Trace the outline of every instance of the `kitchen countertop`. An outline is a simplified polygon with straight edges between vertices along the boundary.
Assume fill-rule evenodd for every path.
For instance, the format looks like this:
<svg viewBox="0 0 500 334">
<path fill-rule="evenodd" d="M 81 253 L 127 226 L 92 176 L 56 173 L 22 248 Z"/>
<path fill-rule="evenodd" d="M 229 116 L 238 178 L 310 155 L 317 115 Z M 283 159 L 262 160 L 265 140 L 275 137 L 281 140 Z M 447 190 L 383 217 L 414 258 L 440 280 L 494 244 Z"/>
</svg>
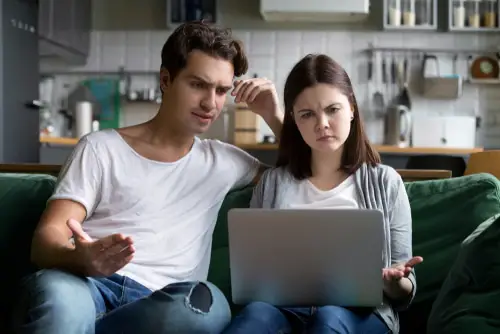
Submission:
<svg viewBox="0 0 500 334">
<path fill-rule="evenodd" d="M 395 146 L 383 145 L 374 145 L 375 149 L 380 153 L 399 154 L 469 154 L 484 151 L 484 148 L 454 148 L 438 147 L 434 148 L 426 147 L 409 147 L 403 148 Z M 62 145 L 68 145 L 73 146 L 77 144 L 78 140 L 77 138 L 47 137 L 40 137 L 40 142 L 45 144 Z M 278 148 L 277 144 L 243 144 L 237 146 L 245 150 L 275 150 Z"/>
<path fill-rule="evenodd" d="M 484 149 L 479 147 L 477 148 L 464 148 L 428 147 L 401 147 L 386 145 L 373 145 L 376 150 L 380 153 L 409 154 L 468 154 L 485 151 Z M 278 148 L 277 144 L 248 144 L 246 145 L 236 145 L 239 147 L 246 150 L 275 150 Z"/>
</svg>

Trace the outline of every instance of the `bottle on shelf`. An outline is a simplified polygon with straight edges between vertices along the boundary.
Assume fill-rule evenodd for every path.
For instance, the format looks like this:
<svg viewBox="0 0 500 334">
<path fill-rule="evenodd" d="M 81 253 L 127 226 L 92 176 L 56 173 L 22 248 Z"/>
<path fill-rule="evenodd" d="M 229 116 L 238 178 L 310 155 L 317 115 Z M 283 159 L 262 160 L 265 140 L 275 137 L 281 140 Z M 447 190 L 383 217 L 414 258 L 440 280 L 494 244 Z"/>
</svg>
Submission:
<svg viewBox="0 0 500 334">
<path fill-rule="evenodd" d="M 480 0 L 466 0 L 466 6 L 467 26 L 470 28 L 480 28 L 481 26 L 481 17 L 480 4 L 481 4 Z"/>
<path fill-rule="evenodd" d="M 401 1 L 399 0 L 387 0 L 389 1 L 388 12 L 388 17 L 389 25 L 394 26 L 400 26 L 401 24 Z"/>
<path fill-rule="evenodd" d="M 498 0 L 485 0 L 484 3 L 484 27 L 487 28 L 494 28 L 498 27 L 497 22 L 498 4 Z"/>
<path fill-rule="evenodd" d="M 402 3 L 403 25 L 406 26 L 415 26 L 416 22 L 415 5 L 415 0 L 403 0 Z"/>
<path fill-rule="evenodd" d="M 465 4 L 463 0 L 457 0 L 453 1 L 453 26 L 457 28 L 462 28 L 465 26 L 466 20 L 466 13 Z"/>
</svg>

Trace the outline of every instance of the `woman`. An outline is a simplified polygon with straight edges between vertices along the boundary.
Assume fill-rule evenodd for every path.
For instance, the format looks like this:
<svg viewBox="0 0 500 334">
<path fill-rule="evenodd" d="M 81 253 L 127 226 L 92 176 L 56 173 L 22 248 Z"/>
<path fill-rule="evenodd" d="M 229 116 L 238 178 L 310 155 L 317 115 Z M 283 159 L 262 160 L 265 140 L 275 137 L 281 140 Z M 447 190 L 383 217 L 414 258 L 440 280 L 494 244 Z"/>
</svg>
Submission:
<svg viewBox="0 0 500 334">
<path fill-rule="evenodd" d="M 386 243 L 383 253 L 385 268 L 381 271 L 384 282 L 384 305 L 375 309 L 365 308 L 347 308 L 332 306 L 301 308 L 278 308 L 262 302 L 248 304 L 226 329 L 224 333 L 290 333 L 294 332 L 321 333 L 399 333 L 397 310 L 408 307 L 417 291 L 413 266 L 423 261 L 421 257 L 412 257 L 412 224 L 409 202 L 402 179 L 395 170 L 380 163 L 380 157 L 370 144 L 365 134 L 350 80 L 344 69 L 326 55 L 308 55 L 296 64 L 287 78 L 284 91 L 285 115 L 280 141 L 277 167 L 266 171 L 254 191 L 250 206 L 256 208 L 343 208 L 376 209 L 383 211 Z"/>
</svg>

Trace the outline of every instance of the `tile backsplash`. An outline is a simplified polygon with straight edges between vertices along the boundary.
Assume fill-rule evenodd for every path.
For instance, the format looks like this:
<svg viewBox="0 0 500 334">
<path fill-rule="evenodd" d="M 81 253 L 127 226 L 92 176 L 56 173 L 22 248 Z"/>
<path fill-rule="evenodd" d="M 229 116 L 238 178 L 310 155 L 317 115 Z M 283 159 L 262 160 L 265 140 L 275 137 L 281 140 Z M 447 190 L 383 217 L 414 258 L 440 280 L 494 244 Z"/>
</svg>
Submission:
<svg viewBox="0 0 500 334">
<path fill-rule="evenodd" d="M 380 70 L 380 58 L 393 56 L 387 53 L 375 53 L 374 76 L 371 83 L 367 83 L 366 72 L 368 58 L 365 51 L 371 43 L 378 47 L 402 47 L 423 50 L 433 48 L 452 50 L 467 49 L 476 50 L 491 49 L 500 46 L 500 37 L 496 34 L 484 34 L 469 33 L 463 34 L 441 33 L 341 31 L 248 30 L 234 30 L 233 33 L 243 41 L 249 58 L 250 68 L 247 76 L 255 74 L 274 80 L 279 94 L 282 95 L 284 82 L 288 73 L 295 62 L 308 53 L 326 53 L 342 64 L 350 75 L 362 113 L 367 112 L 363 108 L 376 90 L 382 89 L 383 94 L 388 92 L 381 83 Z M 160 54 L 163 44 L 169 35 L 169 31 L 93 31 L 91 38 L 91 50 L 86 66 L 60 69 L 46 63 L 41 64 L 42 71 L 46 72 L 62 70 L 79 73 L 58 75 L 56 85 L 71 84 L 83 79 L 85 72 L 115 71 L 122 66 L 131 71 L 158 71 L 160 64 Z M 487 147 L 500 147 L 500 85 L 487 85 L 465 84 L 462 98 L 449 101 L 437 101 L 425 99 L 419 95 L 419 83 L 422 51 L 404 54 L 395 52 L 396 57 L 411 56 L 411 68 L 410 89 L 413 106 L 411 111 L 416 114 L 433 115 L 480 115 L 483 120 L 477 135 L 477 144 Z M 122 125 L 134 124 L 148 119 L 153 116 L 157 109 L 156 105 L 136 103 L 122 106 Z M 440 74 L 451 74 L 453 52 L 438 54 Z M 154 85 L 155 75 L 133 77 L 132 87 L 143 88 L 145 84 Z M 457 69 L 458 74 L 467 74 L 465 54 L 460 53 Z M 272 132 L 263 121 L 260 131 L 264 135 Z"/>
</svg>

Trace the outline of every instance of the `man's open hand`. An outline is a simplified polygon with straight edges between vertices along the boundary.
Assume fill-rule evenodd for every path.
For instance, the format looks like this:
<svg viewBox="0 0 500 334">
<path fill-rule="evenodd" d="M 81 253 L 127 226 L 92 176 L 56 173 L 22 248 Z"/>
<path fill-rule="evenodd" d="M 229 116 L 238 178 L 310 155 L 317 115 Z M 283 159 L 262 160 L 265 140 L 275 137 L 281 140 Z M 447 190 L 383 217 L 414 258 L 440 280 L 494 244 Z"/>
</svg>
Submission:
<svg viewBox="0 0 500 334">
<path fill-rule="evenodd" d="M 132 239 L 121 234 L 114 234 L 98 240 L 92 240 L 88 234 L 84 232 L 80 223 L 73 219 L 69 219 L 67 225 L 73 233 L 75 245 L 75 251 L 82 267 L 84 275 L 92 277 L 105 277 L 110 276 L 130 262 L 135 251 Z"/>
</svg>

